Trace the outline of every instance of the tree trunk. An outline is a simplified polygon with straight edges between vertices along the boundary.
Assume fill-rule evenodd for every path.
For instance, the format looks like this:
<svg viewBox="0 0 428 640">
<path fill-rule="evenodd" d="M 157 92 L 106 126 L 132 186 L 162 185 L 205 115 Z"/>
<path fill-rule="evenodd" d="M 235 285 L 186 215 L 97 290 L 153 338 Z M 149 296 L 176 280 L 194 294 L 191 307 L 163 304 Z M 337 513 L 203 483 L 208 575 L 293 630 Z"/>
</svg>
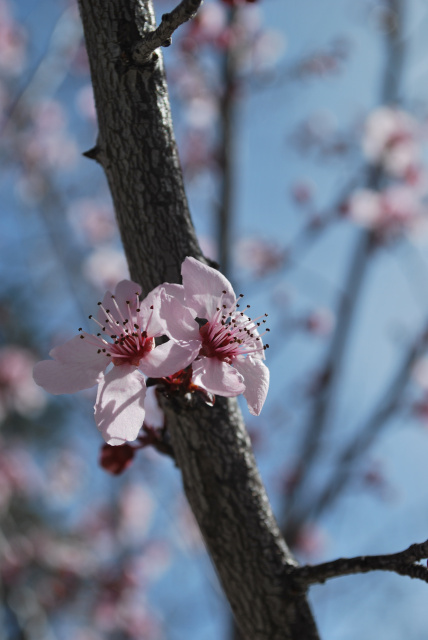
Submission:
<svg viewBox="0 0 428 640">
<path fill-rule="evenodd" d="M 133 50 L 145 33 L 155 27 L 152 0 L 79 0 L 91 70 L 99 124 L 99 136 L 96 146 L 86 154 L 99 162 L 105 170 L 114 202 L 118 222 L 132 278 L 141 284 L 145 293 L 164 281 L 179 282 L 181 264 L 186 256 L 202 257 L 190 218 L 173 132 L 161 53 L 156 51 L 146 63 L 139 65 L 133 61 Z M 181 471 L 185 491 L 228 599 L 245 640 L 316 640 L 318 636 L 304 593 L 292 593 L 287 577 L 295 562 L 280 534 L 259 476 L 243 421 L 235 400 L 217 398 L 214 408 L 201 404 L 188 405 L 181 401 L 163 403 L 177 464 Z"/>
</svg>

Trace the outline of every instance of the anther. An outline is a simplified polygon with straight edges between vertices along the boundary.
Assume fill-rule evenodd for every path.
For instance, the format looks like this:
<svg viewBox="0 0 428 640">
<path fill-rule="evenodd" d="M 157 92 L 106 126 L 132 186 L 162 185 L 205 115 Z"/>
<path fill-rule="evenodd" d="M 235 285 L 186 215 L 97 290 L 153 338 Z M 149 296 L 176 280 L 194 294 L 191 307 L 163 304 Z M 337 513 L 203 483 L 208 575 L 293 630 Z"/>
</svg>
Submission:
<svg viewBox="0 0 428 640">
<path fill-rule="evenodd" d="M 97 304 L 99 307 L 102 303 L 103 302 L 97 302 Z"/>
<path fill-rule="evenodd" d="M 136 312 L 140 312 L 140 308 L 138 308 L 137 307 Z"/>
<path fill-rule="evenodd" d="M 113 295 L 110 296 L 112 297 L 110 298 L 115 299 L 115 296 Z"/>
<path fill-rule="evenodd" d="M 154 308 L 153 304 L 152 306 L 151 304 L 150 309 L 153 310 Z"/>
<path fill-rule="evenodd" d="M 84 339 L 84 336 L 82 335 L 79 336 L 81 337 L 79 338 Z"/>
<path fill-rule="evenodd" d="M 83 330 L 81 327 L 78 329 L 79 332 Z"/>
<path fill-rule="evenodd" d="M 99 355 L 101 353 L 101 349 L 98 349 L 97 352 Z"/>
<path fill-rule="evenodd" d="M 91 315 L 89 315 L 88 318 L 91 319 L 94 317 Z"/>
<path fill-rule="evenodd" d="M 222 293 L 225 294 L 226 294 L 226 290 L 223 290 Z"/>
</svg>

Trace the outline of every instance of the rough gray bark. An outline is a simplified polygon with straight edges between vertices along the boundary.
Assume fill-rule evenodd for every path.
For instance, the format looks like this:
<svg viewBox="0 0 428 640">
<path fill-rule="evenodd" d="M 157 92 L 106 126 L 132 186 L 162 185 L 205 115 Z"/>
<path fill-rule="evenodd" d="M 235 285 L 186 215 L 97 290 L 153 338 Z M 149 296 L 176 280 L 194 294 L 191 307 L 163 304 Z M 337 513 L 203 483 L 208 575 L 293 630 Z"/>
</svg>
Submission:
<svg viewBox="0 0 428 640">
<path fill-rule="evenodd" d="M 180 264 L 186 256 L 202 257 L 191 222 L 174 140 L 161 54 L 157 51 L 143 64 L 136 62 L 144 33 L 155 28 L 151 0 L 79 0 L 91 68 L 99 123 L 99 135 L 96 147 L 85 154 L 95 159 L 103 166 L 109 183 L 132 278 L 141 284 L 146 292 L 164 281 L 179 282 Z M 316 640 L 318 636 L 303 590 L 292 591 L 292 575 L 296 564 L 279 532 L 257 470 L 244 424 L 235 400 L 218 398 L 213 408 L 202 404 L 191 406 L 176 401 L 165 406 L 168 427 L 187 496 L 243 636 L 248 640 Z"/>
<path fill-rule="evenodd" d="M 104 168 L 113 198 L 119 227 L 132 278 L 141 284 L 145 293 L 163 281 L 178 282 L 181 263 L 188 254 L 200 258 L 201 254 L 190 218 L 172 127 L 166 82 L 161 53 L 155 53 L 143 64 L 134 63 L 134 52 L 144 32 L 155 28 L 152 3 L 133 0 L 103 0 L 91 2 L 82 0 L 80 6 L 91 69 L 98 118 L 99 134 L 97 144 L 87 155 L 97 160 Z"/>
</svg>

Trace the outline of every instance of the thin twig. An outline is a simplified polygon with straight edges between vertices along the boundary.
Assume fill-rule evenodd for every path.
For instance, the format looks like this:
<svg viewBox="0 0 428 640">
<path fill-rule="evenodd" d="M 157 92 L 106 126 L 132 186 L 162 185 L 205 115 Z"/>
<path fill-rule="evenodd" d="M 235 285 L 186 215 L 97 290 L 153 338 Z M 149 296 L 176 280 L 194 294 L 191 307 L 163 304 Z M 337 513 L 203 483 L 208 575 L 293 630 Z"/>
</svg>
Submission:
<svg viewBox="0 0 428 640">
<path fill-rule="evenodd" d="M 155 30 L 146 32 L 142 41 L 137 44 L 133 51 L 133 58 L 136 63 L 141 64 L 147 61 L 152 53 L 161 46 L 165 47 L 170 46 L 173 33 L 184 23 L 194 17 L 199 8 L 204 0 L 182 0 L 182 2 L 178 5 L 169 13 L 163 14 L 161 22 Z"/>
<path fill-rule="evenodd" d="M 311 584 L 322 583 L 329 579 L 353 574 L 366 573 L 377 570 L 393 572 L 428 582 L 428 567 L 416 563 L 423 559 L 428 557 L 428 540 L 422 543 L 413 544 L 407 549 L 401 552 L 393 554 L 366 556 L 360 556 L 352 558 L 343 558 L 313 566 L 307 565 L 300 567 L 295 570 L 297 582 L 302 583 L 306 586 Z"/>
</svg>

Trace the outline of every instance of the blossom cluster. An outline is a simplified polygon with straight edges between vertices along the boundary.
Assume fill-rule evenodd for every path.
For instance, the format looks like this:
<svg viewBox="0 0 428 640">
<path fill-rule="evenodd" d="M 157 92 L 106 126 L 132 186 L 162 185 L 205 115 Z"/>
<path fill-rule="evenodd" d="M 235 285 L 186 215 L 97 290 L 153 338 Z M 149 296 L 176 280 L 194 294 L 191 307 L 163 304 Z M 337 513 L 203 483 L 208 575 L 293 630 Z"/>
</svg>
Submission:
<svg viewBox="0 0 428 640">
<path fill-rule="evenodd" d="M 34 369 L 34 381 L 52 394 L 72 393 L 98 385 L 95 407 L 95 421 L 106 442 L 111 445 L 119 445 L 137 438 L 145 417 L 146 376 L 157 379 L 170 377 L 191 366 L 193 386 L 209 393 L 229 397 L 243 394 L 253 415 L 258 415 L 264 403 L 269 385 L 269 371 L 264 363 L 265 349 L 259 329 L 266 321 L 264 317 L 252 319 L 240 307 L 242 295 L 236 296 L 230 283 L 220 272 L 187 256 L 182 265 L 182 285 L 166 283 L 157 287 L 140 302 L 141 288 L 131 281 L 123 280 L 117 286 L 114 294 L 107 292 L 99 306 L 97 317 L 89 316 L 100 329 L 95 336 L 83 331 L 64 344 L 56 347 L 50 353 L 52 359 L 39 362 Z M 155 343 L 162 335 L 169 339 L 161 344 Z"/>
<path fill-rule="evenodd" d="M 427 213 L 426 198 L 428 185 L 421 159 L 421 144 L 422 131 L 416 120 L 408 113 L 395 107 L 383 106 L 374 110 L 366 120 L 362 142 L 362 150 L 369 163 L 383 171 L 382 187 L 376 190 L 372 188 L 358 189 L 351 194 L 346 206 L 346 212 L 354 222 L 372 231 L 378 240 L 384 241 L 395 237 L 405 231 L 415 238 L 425 232 L 427 227 Z"/>
</svg>

